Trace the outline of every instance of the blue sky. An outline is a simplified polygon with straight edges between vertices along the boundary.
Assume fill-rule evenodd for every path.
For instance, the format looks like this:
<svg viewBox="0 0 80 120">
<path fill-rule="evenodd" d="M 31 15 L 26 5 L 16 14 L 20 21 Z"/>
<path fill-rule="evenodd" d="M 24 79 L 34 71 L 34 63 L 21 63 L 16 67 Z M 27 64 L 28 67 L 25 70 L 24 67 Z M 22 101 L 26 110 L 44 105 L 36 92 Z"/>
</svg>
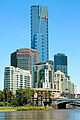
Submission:
<svg viewBox="0 0 80 120">
<path fill-rule="evenodd" d="M 70 75 L 71 79 L 71 81 L 77 85 L 77 90 L 79 94 L 80 92 L 80 0 L 0 0 L 0 89 L 3 89 L 4 79 L 4 66 L 6 66 L 10 65 L 10 54 L 20 48 L 30 48 L 31 41 L 30 40 L 30 7 L 33 5 L 38 5 L 38 4 L 47 6 L 48 8 L 49 20 L 48 25 L 49 23 L 49 59 L 53 60 L 54 58 L 54 54 L 61 52 L 68 56 L 68 74 Z"/>
</svg>

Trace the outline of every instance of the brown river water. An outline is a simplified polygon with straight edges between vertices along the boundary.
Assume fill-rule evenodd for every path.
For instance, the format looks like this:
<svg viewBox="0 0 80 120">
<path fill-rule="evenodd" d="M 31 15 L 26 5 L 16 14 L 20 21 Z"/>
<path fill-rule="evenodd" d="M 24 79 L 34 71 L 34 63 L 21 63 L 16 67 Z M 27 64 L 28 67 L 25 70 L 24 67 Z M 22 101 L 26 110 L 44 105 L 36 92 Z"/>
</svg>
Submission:
<svg viewBox="0 0 80 120">
<path fill-rule="evenodd" d="M 80 120 L 80 109 L 69 109 L 61 110 L 63 109 L 59 110 L 37 110 L 23 111 L 13 111 L 9 112 L 11 111 L 5 112 L 0 112 L 0 120 Z"/>
</svg>

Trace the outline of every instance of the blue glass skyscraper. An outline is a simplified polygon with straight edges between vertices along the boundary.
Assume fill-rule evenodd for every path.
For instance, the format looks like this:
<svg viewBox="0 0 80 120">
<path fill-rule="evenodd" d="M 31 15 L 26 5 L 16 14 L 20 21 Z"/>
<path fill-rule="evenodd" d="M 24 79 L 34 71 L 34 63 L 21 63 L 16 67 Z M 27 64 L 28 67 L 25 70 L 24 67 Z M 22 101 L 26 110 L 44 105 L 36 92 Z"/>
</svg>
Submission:
<svg viewBox="0 0 80 120">
<path fill-rule="evenodd" d="M 32 6 L 31 9 L 31 47 L 32 49 L 36 49 L 39 53 L 39 62 L 46 61 L 48 61 L 49 57 L 49 53 L 48 40 L 48 10 L 46 6 L 42 6 L 38 5 L 39 6 Z"/>
<path fill-rule="evenodd" d="M 58 69 L 59 70 L 64 73 L 67 78 L 68 76 L 68 70 L 67 57 L 65 54 L 62 53 L 58 53 L 54 55 L 54 71 L 55 73 Z"/>
</svg>

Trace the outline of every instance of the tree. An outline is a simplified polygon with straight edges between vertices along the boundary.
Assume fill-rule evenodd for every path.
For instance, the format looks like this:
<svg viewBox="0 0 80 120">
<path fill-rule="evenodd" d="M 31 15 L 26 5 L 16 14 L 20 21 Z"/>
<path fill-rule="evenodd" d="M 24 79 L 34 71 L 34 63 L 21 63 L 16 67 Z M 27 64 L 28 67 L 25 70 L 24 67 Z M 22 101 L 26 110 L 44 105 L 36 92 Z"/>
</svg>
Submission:
<svg viewBox="0 0 80 120">
<path fill-rule="evenodd" d="M 8 89 L 6 88 L 4 88 L 3 93 L 3 99 L 4 103 L 7 102 L 8 102 Z"/>
<path fill-rule="evenodd" d="M 34 91 L 30 88 L 26 88 L 23 90 L 24 92 L 25 104 L 30 104 L 32 100 L 31 101 L 33 92 Z"/>
<path fill-rule="evenodd" d="M 33 91 L 31 88 L 26 88 L 24 89 L 18 89 L 16 92 L 16 100 L 18 101 L 19 105 L 30 104 L 31 104 L 31 100 Z"/>
<path fill-rule="evenodd" d="M 11 103 L 12 103 L 13 100 L 15 95 L 14 95 L 12 91 L 8 91 L 7 94 L 8 92 L 8 102 Z"/>
<path fill-rule="evenodd" d="M 13 92 L 9 90 L 6 88 L 4 88 L 3 93 L 3 102 L 8 105 L 9 103 L 11 105 L 14 98 L 14 96 Z"/>
<path fill-rule="evenodd" d="M 19 105 L 23 105 L 23 89 L 18 89 L 16 92 L 16 100 L 17 100 Z"/>
<path fill-rule="evenodd" d="M 3 92 L 4 91 L 0 90 L 0 102 L 3 102 Z"/>
</svg>

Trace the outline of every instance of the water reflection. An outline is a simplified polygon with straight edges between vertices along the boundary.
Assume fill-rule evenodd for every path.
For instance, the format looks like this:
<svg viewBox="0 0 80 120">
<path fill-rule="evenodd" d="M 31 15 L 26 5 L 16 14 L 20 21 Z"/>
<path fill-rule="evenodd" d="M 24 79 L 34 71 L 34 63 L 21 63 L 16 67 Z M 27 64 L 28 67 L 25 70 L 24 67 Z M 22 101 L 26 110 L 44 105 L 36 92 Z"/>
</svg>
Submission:
<svg viewBox="0 0 80 120">
<path fill-rule="evenodd" d="M 31 111 L 23 111 L 19 112 L 21 111 L 11 112 L 0 112 L 0 120 L 80 120 L 80 110 L 33 110 Z"/>
</svg>

